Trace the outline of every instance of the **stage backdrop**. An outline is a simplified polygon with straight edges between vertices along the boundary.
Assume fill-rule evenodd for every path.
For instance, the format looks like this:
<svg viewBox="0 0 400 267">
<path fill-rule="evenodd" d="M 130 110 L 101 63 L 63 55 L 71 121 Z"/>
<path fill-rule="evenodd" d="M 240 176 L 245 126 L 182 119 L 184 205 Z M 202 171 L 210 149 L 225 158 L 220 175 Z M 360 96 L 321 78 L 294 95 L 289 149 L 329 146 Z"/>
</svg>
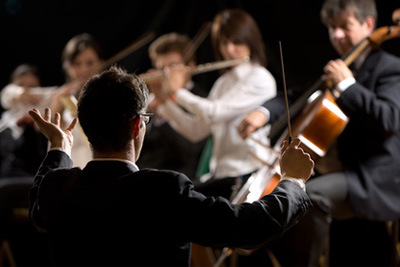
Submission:
<svg viewBox="0 0 400 267">
<path fill-rule="evenodd" d="M 240 8 L 249 12 L 259 24 L 266 46 L 269 63 L 268 68 L 276 77 L 279 89 L 282 88 L 279 51 L 279 41 L 282 42 L 287 82 L 287 86 L 301 86 L 311 83 L 320 77 L 323 67 L 328 60 L 338 57 L 330 45 L 326 29 L 320 21 L 319 12 L 322 4 L 322 0 L 199 0 L 175 0 L 157 1 L 153 0 L 109 1 L 61 0 L 1 0 L 0 20 L 1 42 L 0 87 L 2 88 L 8 83 L 11 72 L 18 64 L 29 62 L 39 66 L 44 86 L 61 85 L 64 81 L 60 58 L 63 47 L 70 38 L 77 34 L 85 32 L 89 33 L 99 40 L 108 58 L 114 55 L 146 33 L 151 31 L 158 35 L 174 31 L 194 37 L 203 24 L 212 20 L 216 13 L 226 8 Z M 148 44 L 117 63 L 132 72 L 141 73 L 151 67 L 147 52 Z M 400 8 L 400 0 L 380 0 L 376 2 L 379 11 L 377 27 L 391 25 L 391 14 L 396 8 Z M 198 64 L 215 61 L 209 35 L 197 50 Z M 400 57 L 400 41 L 396 39 L 384 43 L 383 47 Z M 206 86 L 210 86 L 218 75 L 218 71 L 197 76 L 197 79 Z"/>
</svg>

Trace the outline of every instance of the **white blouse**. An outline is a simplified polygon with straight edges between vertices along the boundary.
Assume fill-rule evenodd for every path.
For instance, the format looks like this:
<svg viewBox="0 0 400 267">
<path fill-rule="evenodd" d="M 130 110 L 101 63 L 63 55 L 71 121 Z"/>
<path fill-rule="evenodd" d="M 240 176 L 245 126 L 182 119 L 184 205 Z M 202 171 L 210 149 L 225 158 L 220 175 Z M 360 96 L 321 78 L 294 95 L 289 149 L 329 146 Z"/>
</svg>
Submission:
<svg viewBox="0 0 400 267">
<path fill-rule="evenodd" d="M 211 134 L 213 138 L 213 149 L 210 161 L 210 173 L 216 178 L 233 177 L 249 173 L 259 169 L 263 163 L 250 154 L 253 153 L 260 159 L 267 161 L 270 155 L 268 150 L 249 139 L 243 140 L 238 133 L 237 127 L 247 113 L 253 110 L 269 99 L 276 95 L 276 83 L 274 78 L 268 70 L 257 64 L 245 62 L 233 68 L 217 79 L 207 98 L 198 97 L 187 90 L 179 90 L 176 94 L 176 103 L 169 100 L 159 106 L 157 112 L 162 116 L 167 119 L 174 129 L 193 142 L 199 141 L 207 137 Z M 269 141 L 267 137 L 269 127 L 267 126 L 253 133 L 253 137 L 269 146 Z M 177 104 L 188 110 L 191 114 L 183 112 Z"/>
<path fill-rule="evenodd" d="M 13 84 L 8 84 L 1 92 L 1 103 L 6 110 L 2 115 L 0 122 L 0 132 L 8 128 L 11 129 L 11 132 L 14 139 L 18 139 L 22 134 L 24 129 L 17 125 L 17 121 L 22 117 L 27 114 L 30 109 L 35 108 L 39 109 L 42 114 L 44 113 L 44 108 L 51 107 L 51 103 L 55 94 L 59 91 L 60 87 L 55 86 L 53 87 L 44 87 L 30 88 L 30 93 L 36 96 L 40 97 L 40 102 L 36 105 L 30 105 L 24 104 L 15 100 L 17 96 L 21 95 L 24 91 L 24 88 Z M 82 130 L 79 123 L 73 133 L 74 139 L 74 143 L 71 154 L 72 159 L 75 167 L 79 167 L 84 168 L 88 161 L 92 160 L 92 152 L 86 136 L 85 135 Z M 62 115 L 65 121 L 67 126 L 72 122 L 73 117 L 69 111 L 65 109 Z"/>
<path fill-rule="evenodd" d="M 1 104 L 6 111 L 3 112 L 0 122 L 0 132 L 4 131 L 5 129 L 10 128 L 13 139 L 18 139 L 23 133 L 24 129 L 17 125 L 17 121 L 24 116 L 28 114 L 28 111 L 34 108 L 38 109 L 43 113 L 45 108 L 50 106 L 53 96 L 58 92 L 58 87 L 37 87 L 29 89 L 31 94 L 39 98 L 39 103 L 35 105 L 27 104 L 14 100 L 24 92 L 24 88 L 13 84 L 9 84 L 1 90 Z"/>
</svg>

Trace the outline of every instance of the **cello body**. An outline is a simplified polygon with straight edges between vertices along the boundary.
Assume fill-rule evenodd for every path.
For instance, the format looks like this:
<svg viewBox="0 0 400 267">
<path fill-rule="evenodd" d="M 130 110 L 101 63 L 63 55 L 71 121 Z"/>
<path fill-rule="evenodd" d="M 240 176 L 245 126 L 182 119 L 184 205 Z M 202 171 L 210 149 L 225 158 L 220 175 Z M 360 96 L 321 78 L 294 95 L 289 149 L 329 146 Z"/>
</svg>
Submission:
<svg viewBox="0 0 400 267">
<path fill-rule="evenodd" d="M 345 128 L 349 119 L 340 109 L 336 104 L 333 96 L 329 90 L 315 92 L 310 98 L 310 102 L 299 115 L 298 119 L 295 122 L 293 130 L 302 142 L 302 148 L 311 155 L 315 161 L 318 157 L 323 157 L 332 144 Z"/>
</svg>

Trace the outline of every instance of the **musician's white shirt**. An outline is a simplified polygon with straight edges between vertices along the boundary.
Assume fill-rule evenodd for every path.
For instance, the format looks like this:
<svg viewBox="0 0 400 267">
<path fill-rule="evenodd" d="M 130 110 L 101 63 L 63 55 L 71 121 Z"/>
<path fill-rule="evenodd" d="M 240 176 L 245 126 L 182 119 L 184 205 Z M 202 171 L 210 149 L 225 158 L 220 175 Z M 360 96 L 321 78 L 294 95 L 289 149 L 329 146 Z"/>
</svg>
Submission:
<svg viewBox="0 0 400 267">
<path fill-rule="evenodd" d="M 70 156 L 73 162 L 73 167 L 79 167 L 83 169 L 90 160 L 92 160 L 92 153 L 89 142 L 81 127 L 79 121 L 73 132 L 74 142 L 72 147 Z M 62 115 L 63 119 L 67 126 L 71 123 L 74 118 L 69 110 L 65 108 Z"/>
<path fill-rule="evenodd" d="M 8 128 L 11 129 L 12 137 L 17 140 L 23 133 L 24 129 L 17 125 L 17 121 L 27 114 L 30 109 L 36 108 L 43 113 L 45 107 L 50 107 L 52 99 L 55 94 L 58 90 L 58 86 L 48 87 L 29 88 L 31 94 L 39 97 L 40 99 L 39 103 L 35 105 L 25 104 L 15 100 L 16 98 L 24 92 L 24 88 L 20 86 L 14 84 L 10 84 L 2 89 L 1 94 L 1 104 L 6 111 L 3 112 L 0 122 L 0 132 L 1 132 Z"/>
<path fill-rule="evenodd" d="M 233 177 L 253 172 L 261 167 L 262 163 L 249 153 L 253 152 L 260 159 L 266 160 L 270 159 L 270 151 L 249 139 L 243 140 L 238 133 L 237 127 L 247 113 L 253 110 L 269 99 L 276 95 L 276 82 L 270 72 L 260 65 L 246 62 L 239 65 L 228 71 L 215 82 L 207 98 L 198 97 L 187 90 L 179 90 L 176 94 L 176 103 L 169 100 L 159 106 L 157 112 L 169 121 L 172 127 L 188 139 L 194 142 L 200 141 L 212 134 L 213 138 L 213 149 L 210 164 L 210 172 L 216 178 Z M 269 141 L 267 137 L 269 125 L 255 132 L 252 136 L 269 146 Z M 185 113 L 177 104 L 188 110 L 191 114 Z"/>
<path fill-rule="evenodd" d="M 59 87 L 55 86 L 51 87 L 44 87 L 30 88 L 30 93 L 40 97 L 40 102 L 36 105 L 27 105 L 15 100 L 18 96 L 24 92 L 24 88 L 13 84 L 9 84 L 1 90 L 1 105 L 7 110 L 3 112 L 0 122 L 0 132 L 8 128 L 11 129 L 12 137 L 17 140 L 23 133 L 24 129 L 17 125 L 17 121 L 24 116 L 27 115 L 29 110 L 36 108 L 43 114 L 46 107 L 51 107 L 51 103 L 54 95 L 58 92 Z M 74 166 L 83 168 L 92 158 L 92 153 L 86 137 L 78 124 L 73 133 L 74 137 L 74 145 L 72 149 L 71 157 L 74 163 Z M 70 112 L 66 108 L 62 115 L 67 125 L 71 123 L 73 118 Z"/>
</svg>

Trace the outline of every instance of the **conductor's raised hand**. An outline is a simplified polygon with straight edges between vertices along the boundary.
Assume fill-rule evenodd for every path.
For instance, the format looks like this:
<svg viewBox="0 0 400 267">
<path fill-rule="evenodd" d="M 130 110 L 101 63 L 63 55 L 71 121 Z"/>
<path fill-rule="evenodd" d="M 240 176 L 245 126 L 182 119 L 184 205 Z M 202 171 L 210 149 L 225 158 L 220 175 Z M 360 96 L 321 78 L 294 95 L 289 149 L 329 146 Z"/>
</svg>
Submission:
<svg viewBox="0 0 400 267">
<path fill-rule="evenodd" d="M 54 113 L 54 122 L 51 121 L 51 109 L 47 108 L 46 107 L 43 118 L 39 110 L 35 109 L 30 110 L 29 114 L 37 125 L 42 133 L 46 136 L 50 143 L 50 148 L 59 148 L 63 149 L 66 153 L 70 155 L 73 143 L 73 137 L 72 133 L 77 124 L 77 118 L 75 118 L 67 128 L 63 130 L 60 125 L 60 120 L 61 118 L 59 113 Z"/>
<path fill-rule="evenodd" d="M 299 138 L 295 138 L 291 144 L 290 144 L 285 140 L 282 145 L 280 162 L 281 172 L 282 176 L 287 176 L 302 179 L 304 183 L 308 180 L 313 172 L 314 162 L 311 158 L 309 154 L 304 152 L 299 146 L 301 142 Z"/>
</svg>

